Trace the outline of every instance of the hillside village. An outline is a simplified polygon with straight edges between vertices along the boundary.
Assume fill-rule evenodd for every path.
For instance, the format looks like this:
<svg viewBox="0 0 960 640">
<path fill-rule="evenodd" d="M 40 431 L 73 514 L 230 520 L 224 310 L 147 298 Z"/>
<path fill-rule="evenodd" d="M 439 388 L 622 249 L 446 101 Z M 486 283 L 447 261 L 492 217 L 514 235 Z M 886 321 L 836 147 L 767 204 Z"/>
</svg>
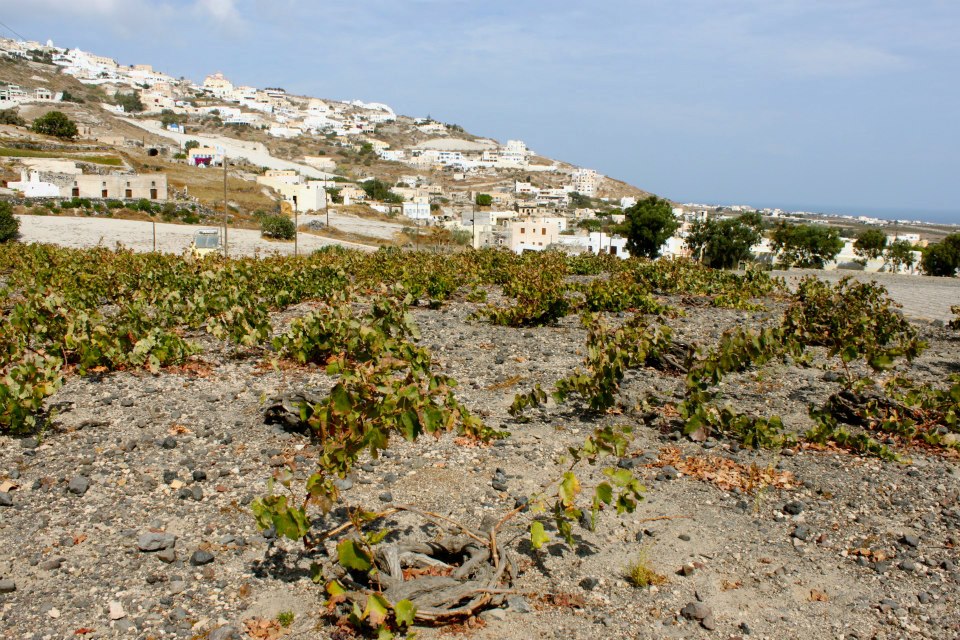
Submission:
<svg viewBox="0 0 960 640">
<path fill-rule="evenodd" d="M 284 89 L 237 85 L 221 73 L 213 73 L 199 83 L 162 72 L 146 64 L 125 65 L 94 53 L 35 42 L 0 39 L 0 109 L 13 109 L 29 120 L 55 109 L 66 111 L 79 124 L 79 134 L 72 146 L 57 145 L 2 124 L 5 194 L 28 199 L 81 199 L 155 202 L 169 212 L 190 208 L 198 222 L 223 210 L 224 194 L 234 223 L 251 222 L 264 211 L 278 210 L 288 215 L 336 213 L 379 220 L 394 232 L 372 236 L 352 232 L 349 239 L 365 244 L 413 244 L 423 232 L 464 247 L 506 247 L 516 252 L 557 248 L 571 253 L 590 252 L 627 256 L 626 240 L 611 230 L 623 221 L 623 210 L 650 194 L 592 170 L 540 156 L 519 139 L 502 142 L 471 135 L 457 125 L 399 115 L 388 104 L 358 101 L 346 102 L 288 94 Z M 662 248 L 665 256 L 689 256 L 685 238 L 693 223 L 711 216 L 733 216 L 753 208 L 674 204 L 673 212 L 681 226 Z M 930 236 L 905 227 L 884 230 L 891 237 L 922 246 Z M 884 227 L 885 221 L 863 218 L 838 221 L 853 228 Z M 336 236 L 336 230 L 315 219 L 303 231 Z M 855 259 L 850 238 L 835 264 L 851 264 Z M 754 251 L 769 258 L 774 254 L 766 238 Z M 790 216 L 781 210 L 762 210 L 768 220 Z M 827 218 L 803 216 L 806 221 L 833 225 Z M 872 260 L 867 270 L 884 269 L 883 260 Z"/>
</svg>

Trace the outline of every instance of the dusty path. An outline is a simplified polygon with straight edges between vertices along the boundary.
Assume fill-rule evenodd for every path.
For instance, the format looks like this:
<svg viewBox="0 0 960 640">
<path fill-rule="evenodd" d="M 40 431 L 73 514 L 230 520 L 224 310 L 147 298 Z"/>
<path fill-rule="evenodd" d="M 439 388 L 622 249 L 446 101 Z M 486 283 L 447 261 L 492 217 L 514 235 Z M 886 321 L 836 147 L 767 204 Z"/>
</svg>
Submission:
<svg viewBox="0 0 960 640">
<path fill-rule="evenodd" d="M 409 221 L 407 225 L 387 222 L 380 220 L 363 218 L 340 213 L 335 209 L 330 209 L 329 222 L 332 227 L 339 230 L 379 239 L 392 240 L 401 232 L 405 226 L 415 226 L 415 222 Z M 324 213 L 315 215 L 300 215 L 298 221 L 301 226 L 312 221 L 318 221 L 325 224 L 328 218 Z"/>
<path fill-rule="evenodd" d="M 118 243 L 135 251 L 149 251 L 153 249 L 153 222 L 80 217 L 17 215 L 21 222 L 21 241 L 26 242 L 54 243 L 62 246 L 78 248 L 100 245 L 114 248 Z M 244 229 L 228 229 L 228 249 L 231 255 L 294 254 L 294 242 L 277 242 L 261 238 L 259 231 Z M 182 253 L 190 244 L 197 230 L 207 227 L 161 223 L 156 223 L 156 249 L 166 253 Z M 364 250 L 373 250 L 369 246 L 302 233 L 298 237 L 299 250 L 305 254 L 330 245 L 337 245 Z"/>
<path fill-rule="evenodd" d="M 785 278 L 790 285 L 794 285 L 805 275 L 814 275 L 828 282 L 835 282 L 849 275 L 861 281 L 875 281 L 886 287 L 892 298 L 902 305 L 904 313 L 908 316 L 919 319 L 947 321 L 954 317 L 949 308 L 953 305 L 960 305 L 960 279 L 899 274 L 811 270 L 793 270 L 789 271 L 777 271 L 772 274 Z"/>
<path fill-rule="evenodd" d="M 182 134 L 164 129 L 160 126 L 160 122 L 155 120 L 141 120 L 129 118 L 121 118 L 123 121 L 148 131 L 153 134 L 177 141 L 181 145 L 190 140 L 195 140 L 205 145 L 222 147 L 226 152 L 228 158 L 242 158 L 254 164 L 273 169 L 287 170 L 293 169 L 310 178 L 323 179 L 332 177 L 332 174 L 326 173 L 308 165 L 285 160 L 272 156 L 266 146 L 259 142 L 244 141 L 223 136 L 204 134 Z"/>
</svg>

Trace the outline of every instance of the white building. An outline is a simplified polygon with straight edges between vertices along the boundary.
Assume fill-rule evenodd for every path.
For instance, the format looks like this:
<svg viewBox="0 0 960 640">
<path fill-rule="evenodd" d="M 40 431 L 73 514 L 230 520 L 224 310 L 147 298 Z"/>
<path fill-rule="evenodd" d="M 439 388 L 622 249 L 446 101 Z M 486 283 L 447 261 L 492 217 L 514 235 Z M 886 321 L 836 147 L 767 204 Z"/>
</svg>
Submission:
<svg viewBox="0 0 960 640">
<path fill-rule="evenodd" d="M 233 96 L 234 86 L 229 80 L 225 78 L 223 74 L 219 72 L 206 77 L 203 84 L 202 89 L 220 99 L 226 99 Z"/>
<path fill-rule="evenodd" d="M 23 196 L 29 198 L 52 197 L 59 197 L 61 192 L 60 187 L 56 184 L 50 182 L 42 181 L 38 171 L 29 171 L 23 170 L 21 173 L 21 181 L 8 182 L 7 186 L 11 189 L 22 192 Z"/>
<path fill-rule="evenodd" d="M 596 197 L 601 181 L 604 178 L 593 169 L 580 169 L 575 170 L 571 176 L 572 180 L 573 191 L 585 196 L 592 197 Z"/>
<path fill-rule="evenodd" d="M 129 82 L 136 84 L 152 86 L 159 84 L 171 84 L 176 82 L 176 79 L 168 75 L 153 69 L 151 65 L 141 65 L 119 68 L 118 73 L 127 78 Z"/>
<path fill-rule="evenodd" d="M 188 154 L 187 163 L 193 166 L 198 167 L 221 166 L 223 162 L 225 152 L 225 148 L 219 145 L 213 146 L 204 146 L 191 148 Z"/>
<path fill-rule="evenodd" d="M 430 208 L 430 204 L 427 202 L 404 202 L 402 212 L 405 217 L 415 220 L 432 220 L 433 218 Z"/>
<path fill-rule="evenodd" d="M 387 161 L 402 162 L 406 160 L 406 152 L 402 149 L 397 150 L 382 150 L 377 152 L 377 155 L 382 159 Z"/>
<path fill-rule="evenodd" d="M 275 137 L 290 138 L 294 138 L 303 135 L 303 130 L 298 127 L 286 127 L 274 125 L 267 131 L 268 134 Z"/>
<path fill-rule="evenodd" d="M 327 203 L 326 198 L 325 181 L 315 180 L 308 181 L 294 170 L 268 170 L 264 175 L 257 177 L 257 183 L 272 188 L 288 202 L 301 212 L 321 210 L 326 208 Z"/>
<path fill-rule="evenodd" d="M 472 208 L 461 211 L 461 224 L 465 227 L 473 226 L 475 219 L 476 225 L 491 226 L 505 226 L 508 222 L 518 218 L 517 212 L 509 211 L 475 210 Z"/>
<path fill-rule="evenodd" d="M 508 222 L 507 227 L 508 246 L 512 252 L 519 253 L 530 250 L 541 251 L 545 249 L 556 242 L 560 235 L 567 227 L 567 219 L 562 217 L 543 217 L 541 218 L 529 218 Z"/>
<path fill-rule="evenodd" d="M 94 55 L 75 48 L 56 58 L 55 63 L 65 67 L 63 73 L 74 76 L 83 80 L 95 80 L 103 82 L 110 81 L 115 81 L 119 79 L 119 66 L 115 60 L 101 56 Z"/>
<path fill-rule="evenodd" d="M 223 124 L 228 124 L 248 126 L 254 126 L 258 125 L 262 122 L 262 118 L 257 114 L 253 114 L 239 111 L 235 114 L 227 117 L 222 117 Z"/>
<path fill-rule="evenodd" d="M 525 195 L 539 195 L 541 189 L 534 187 L 531 183 L 515 181 L 515 193 Z"/>
<path fill-rule="evenodd" d="M 906 241 L 915 245 L 921 242 L 920 234 L 910 233 L 897 233 L 896 235 L 887 235 L 887 245 L 889 245 L 896 241 Z"/>
<path fill-rule="evenodd" d="M 598 255 L 602 253 L 609 254 L 625 259 L 629 257 L 629 253 L 626 248 L 626 238 L 601 232 L 591 232 L 587 234 L 575 235 L 559 235 L 556 241 L 557 245 L 573 253 L 581 253 L 586 252 Z"/>
</svg>

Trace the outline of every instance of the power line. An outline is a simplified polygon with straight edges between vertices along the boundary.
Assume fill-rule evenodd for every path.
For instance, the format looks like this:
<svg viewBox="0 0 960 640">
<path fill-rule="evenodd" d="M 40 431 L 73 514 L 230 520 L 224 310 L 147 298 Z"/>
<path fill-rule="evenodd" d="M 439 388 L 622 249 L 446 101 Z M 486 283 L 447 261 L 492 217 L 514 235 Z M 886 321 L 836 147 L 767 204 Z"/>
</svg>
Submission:
<svg viewBox="0 0 960 640">
<path fill-rule="evenodd" d="M 0 22 L 0 26 L 2 26 L 8 30 L 19 38 L 24 41 L 26 41 L 29 39 L 24 36 L 20 34 L 12 28 L 2 22 Z"/>
</svg>

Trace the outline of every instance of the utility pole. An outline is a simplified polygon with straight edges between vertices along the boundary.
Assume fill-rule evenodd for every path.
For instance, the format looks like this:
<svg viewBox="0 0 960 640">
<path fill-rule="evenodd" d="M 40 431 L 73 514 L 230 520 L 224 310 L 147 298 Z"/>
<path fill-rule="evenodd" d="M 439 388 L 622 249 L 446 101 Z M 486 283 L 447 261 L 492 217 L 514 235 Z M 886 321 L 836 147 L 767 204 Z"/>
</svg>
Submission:
<svg viewBox="0 0 960 640">
<path fill-rule="evenodd" d="M 472 248 L 477 249 L 476 228 L 476 217 L 477 213 L 476 208 L 476 202 L 472 206 L 472 236 L 473 234 L 472 243 Z"/>
<path fill-rule="evenodd" d="M 223 188 L 224 214 L 223 218 L 224 234 L 224 256 L 228 258 L 228 238 L 227 234 L 228 222 L 227 187 L 227 157 L 224 151 L 223 160 Z"/>
<path fill-rule="evenodd" d="M 296 195 L 294 195 L 293 198 L 295 213 L 294 219 L 295 227 L 294 241 L 295 253 L 295 258 L 298 254 L 298 199 Z"/>
</svg>

